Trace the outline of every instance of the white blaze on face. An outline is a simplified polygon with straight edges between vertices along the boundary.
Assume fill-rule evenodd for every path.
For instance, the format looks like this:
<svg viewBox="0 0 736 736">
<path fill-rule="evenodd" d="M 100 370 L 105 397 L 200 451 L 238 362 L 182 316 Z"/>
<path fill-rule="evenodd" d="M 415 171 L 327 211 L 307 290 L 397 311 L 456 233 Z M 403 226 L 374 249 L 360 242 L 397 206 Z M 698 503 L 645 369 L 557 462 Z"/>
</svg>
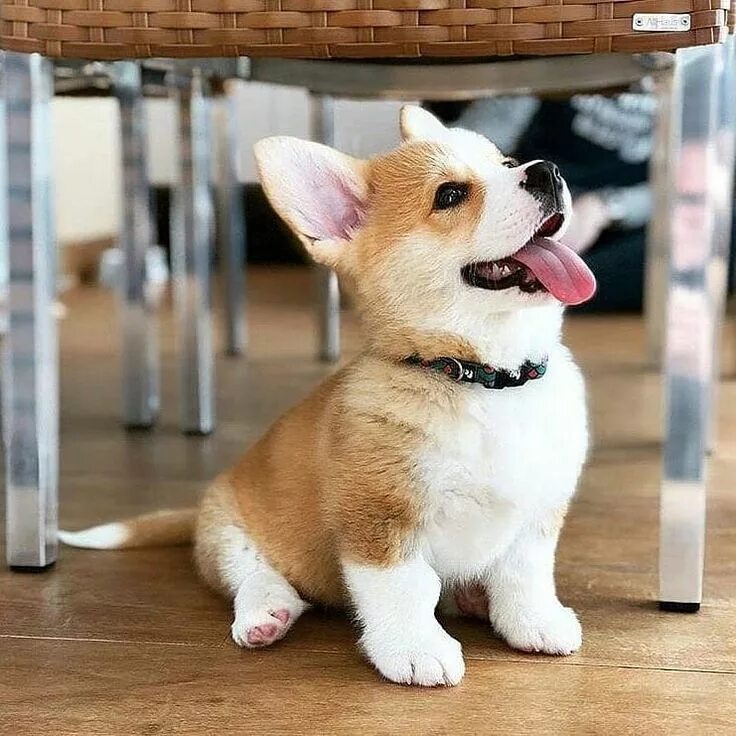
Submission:
<svg viewBox="0 0 736 736">
<path fill-rule="evenodd" d="M 461 129 L 445 129 L 444 142 L 452 156 L 469 168 L 483 185 L 485 194 L 483 215 L 476 230 L 474 242 L 468 244 L 472 251 L 473 260 L 485 261 L 498 260 L 509 256 L 518 250 L 533 236 L 535 229 L 541 225 L 544 217 L 538 201 L 521 186 L 526 177 L 526 170 L 532 163 L 510 168 L 504 165 L 505 158 L 495 145 L 481 135 Z M 569 208 L 570 197 L 565 185 L 563 192 L 565 210 Z"/>
</svg>

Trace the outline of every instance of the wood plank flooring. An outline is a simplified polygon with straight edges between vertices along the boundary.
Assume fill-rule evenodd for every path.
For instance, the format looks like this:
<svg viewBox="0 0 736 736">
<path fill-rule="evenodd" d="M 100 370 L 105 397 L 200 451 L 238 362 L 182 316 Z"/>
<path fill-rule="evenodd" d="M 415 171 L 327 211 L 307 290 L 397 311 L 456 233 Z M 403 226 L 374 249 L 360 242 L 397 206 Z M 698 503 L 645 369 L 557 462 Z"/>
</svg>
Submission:
<svg viewBox="0 0 736 736">
<path fill-rule="evenodd" d="M 479 623 L 450 621 L 447 628 L 462 641 L 468 665 L 466 678 L 458 688 L 426 691 L 383 683 L 356 651 L 354 628 L 341 615 L 310 611 L 281 644 L 265 651 L 243 652 L 229 641 L 230 609 L 196 580 L 187 548 L 115 552 L 63 550 L 55 570 L 39 576 L 0 572 L 0 735 L 142 734 L 320 734 L 736 734 L 736 381 L 726 381 L 719 399 L 720 441 L 711 469 L 705 606 L 697 616 L 666 614 L 656 610 L 657 495 L 660 466 L 660 381 L 643 364 L 643 330 L 635 317 L 575 317 L 568 319 L 567 338 L 588 375 L 594 448 L 561 541 L 558 563 L 559 595 L 578 610 L 584 627 L 584 649 L 566 660 L 526 655 L 509 650 Z M 248 359 L 218 358 L 218 431 L 210 438 L 188 438 L 177 433 L 176 376 L 169 309 L 163 313 L 164 407 L 160 425 L 151 433 L 126 434 L 118 425 L 119 381 L 114 301 L 109 295 L 90 288 L 68 294 L 69 315 L 62 324 L 62 390 L 61 521 L 68 529 L 155 508 L 193 503 L 200 489 L 283 411 L 328 371 L 313 361 L 309 279 L 301 270 L 253 271 L 251 278 L 251 345 Z M 346 354 L 351 354 L 360 342 L 353 319 L 346 315 Z M 734 365 L 734 344 L 728 339 L 724 364 Z"/>
</svg>

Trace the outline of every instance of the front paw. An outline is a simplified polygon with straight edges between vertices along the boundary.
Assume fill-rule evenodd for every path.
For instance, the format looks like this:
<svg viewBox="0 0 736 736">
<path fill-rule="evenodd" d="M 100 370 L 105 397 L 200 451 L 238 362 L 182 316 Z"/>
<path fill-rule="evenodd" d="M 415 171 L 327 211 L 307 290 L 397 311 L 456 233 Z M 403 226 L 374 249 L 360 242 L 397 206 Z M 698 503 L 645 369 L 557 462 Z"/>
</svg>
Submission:
<svg viewBox="0 0 736 736">
<path fill-rule="evenodd" d="M 368 658 L 385 678 L 397 683 L 425 686 L 456 685 L 463 679 L 465 667 L 460 643 L 452 638 L 435 622 L 434 626 L 425 633 L 404 631 L 397 632 L 395 636 L 383 632 L 381 636 L 364 635 L 361 643 Z"/>
<path fill-rule="evenodd" d="M 582 643 L 582 633 L 581 626 L 574 611 L 557 603 L 549 608 L 532 611 L 523 611 L 513 616 L 508 616 L 502 621 L 493 622 L 497 631 L 511 647 L 526 652 L 544 653 L 554 655 L 569 655 L 578 650 Z"/>
</svg>

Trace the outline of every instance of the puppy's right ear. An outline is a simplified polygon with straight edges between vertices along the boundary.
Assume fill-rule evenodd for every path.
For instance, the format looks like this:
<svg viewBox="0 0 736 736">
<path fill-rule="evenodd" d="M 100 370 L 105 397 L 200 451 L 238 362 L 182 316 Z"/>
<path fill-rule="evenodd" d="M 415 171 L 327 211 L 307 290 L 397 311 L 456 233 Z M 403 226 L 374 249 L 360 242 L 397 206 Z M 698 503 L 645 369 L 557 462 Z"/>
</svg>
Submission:
<svg viewBox="0 0 736 736">
<path fill-rule="evenodd" d="M 447 138 L 448 130 L 438 118 L 426 109 L 415 105 L 404 105 L 400 112 L 400 128 L 402 139 L 406 141 L 413 141 L 444 142 Z"/>
<path fill-rule="evenodd" d="M 333 268 L 337 266 L 349 241 L 363 222 L 367 199 L 367 185 L 364 162 L 352 158 L 324 145 L 289 137 L 271 137 L 259 141 L 254 148 L 258 170 L 265 193 L 274 208 L 300 238 L 315 261 Z"/>
</svg>

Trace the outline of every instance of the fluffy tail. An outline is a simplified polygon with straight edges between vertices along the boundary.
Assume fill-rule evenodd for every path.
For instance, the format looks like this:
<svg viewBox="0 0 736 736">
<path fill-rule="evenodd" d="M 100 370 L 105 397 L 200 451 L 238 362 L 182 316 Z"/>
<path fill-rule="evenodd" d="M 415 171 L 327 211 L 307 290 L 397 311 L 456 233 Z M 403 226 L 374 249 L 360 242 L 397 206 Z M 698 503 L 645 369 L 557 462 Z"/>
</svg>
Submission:
<svg viewBox="0 0 736 736">
<path fill-rule="evenodd" d="M 120 549 L 146 547 L 155 547 L 181 545 L 190 543 L 193 537 L 196 518 L 196 509 L 162 510 L 121 521 L 109 523 L 74 532 L 60 530 L 58 535 L 60 541 L 69 546 L 92 549 Z"/>
</svg>

